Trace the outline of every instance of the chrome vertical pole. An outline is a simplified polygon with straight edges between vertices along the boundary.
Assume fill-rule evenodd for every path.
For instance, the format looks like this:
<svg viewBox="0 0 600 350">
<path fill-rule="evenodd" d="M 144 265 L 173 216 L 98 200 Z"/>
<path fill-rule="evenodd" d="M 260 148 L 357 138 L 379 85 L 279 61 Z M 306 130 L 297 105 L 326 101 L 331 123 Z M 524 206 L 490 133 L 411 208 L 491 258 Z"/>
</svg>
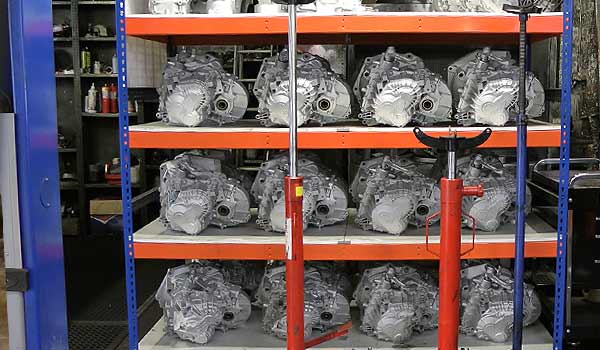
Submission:
<svg viewBox="0 0 600 350">
<path fill-rule="evenodd" d="M 288 107 L 289 123 L 289 159 L 290 163 L 289 170 L 289 177 L 297 177 L 297 161 L 298 157 L 297 142 L 297 113 L 296 62 L 297 43 L 296 22 L 296 5 L 292 3 L 286 7 L 288 7 L 288 45 L 289 79 L 289 103 Z"/>
</svg>

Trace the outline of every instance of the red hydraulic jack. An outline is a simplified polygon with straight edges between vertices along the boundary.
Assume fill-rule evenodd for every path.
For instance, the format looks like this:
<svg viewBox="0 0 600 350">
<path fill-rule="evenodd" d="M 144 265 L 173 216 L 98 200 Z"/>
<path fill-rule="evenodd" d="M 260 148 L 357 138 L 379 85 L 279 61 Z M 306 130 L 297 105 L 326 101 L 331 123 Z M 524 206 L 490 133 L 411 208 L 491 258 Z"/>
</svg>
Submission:
<svg viewBox="0 0 600 350">
<path fill-rule="evenodd" d="M 340 336 L 346 335 L 351 327 L 351 322 L 344 324 L 321 336 L 305 341 L 304 336 L 304 268 L 303 245 L 303 178 L 298 176 L 297 165 L 298 154 L 297 139 L 297 110 L 296 77 L 296 55 L 297 51 L 296 38 L 296 5 L 314 2 L 314 0 L 275 0 L 276 3 L 288 5 L 288 30 L 289 102 L 288 106 L 289 124 L 289 175 L 285 179 L 284 187 L 285 195 L 286 241 L 285 249 L 287 306 L 286 310 L 287 322 L 287 350 L 303 350 Z"/>
<path fill-rule="evenodd" d="M 460 299 L 460 257 L 468 252 L 461 253 L 462 203 L 463 196 L 475 196 L 482 197 L 484 193 L 482 185 L 472 186 L 463 186 L 463 180 L 456 178 L 456 156 L 459 151 L 477 147 L 486 141 L 492 133 L 491 129 L 487 128 L 478 136 L 471 138 L 458 137 L 455 132 L 446 137 L 434 138 L 423 133 L 419 128 L 414 128 L 414 135 L 425 145 L 438 151 L 446 151 L 448 155 L 447 175 L 440 180 L 441 198 L 441 207 L 440 212 L 434 214 L 426 220 L 426 238 L 428 243 L 428 228 L 430 220 L 439 215 L 441 223 L 440 232 L 439 273 L 439 308 L 438 331 L 438 350 L 458 350 L 459 313 Z M 475 226 L 473 222 L 473 246 L 469 251 L 474 248 L 474 238 Z"/>
</svg>

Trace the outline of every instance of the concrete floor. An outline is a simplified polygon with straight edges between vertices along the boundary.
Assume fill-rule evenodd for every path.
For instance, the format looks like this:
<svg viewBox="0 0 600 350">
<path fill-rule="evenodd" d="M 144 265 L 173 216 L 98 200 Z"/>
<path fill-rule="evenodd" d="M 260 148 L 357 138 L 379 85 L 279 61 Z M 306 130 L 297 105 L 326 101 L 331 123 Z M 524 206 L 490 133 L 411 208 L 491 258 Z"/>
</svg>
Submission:
<svg viewBox="0 0 600 350">
<path fill-rule="evenodd" d="M 3 241 L 0 237 L 0 350 L 8 349 L 8 329 L 6 309 L 6 302 L 5 281 L 4 258 L 4 252 Z M 1 224 L 0 229 L 1 231 Z"/>
</svg>

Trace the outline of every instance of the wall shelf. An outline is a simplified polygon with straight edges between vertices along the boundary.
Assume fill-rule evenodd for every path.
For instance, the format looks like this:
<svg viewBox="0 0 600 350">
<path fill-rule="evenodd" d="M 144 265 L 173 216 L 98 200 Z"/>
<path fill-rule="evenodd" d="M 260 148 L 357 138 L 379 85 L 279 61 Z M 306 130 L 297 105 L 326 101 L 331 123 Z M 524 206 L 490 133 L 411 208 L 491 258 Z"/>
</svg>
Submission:
<svg viewBox="0 0 600 350">
<path fill-rule="evenodd" d="M 106 73 L 98 74 L 87 73 L 83 73 L 79 76 L 82 78 L 116 78 L 119 76 L 116 74 L 104 74 Z"/>
<path fill-rule="evenodd" d="M 285 349 L 285 340 L 279 339 L 274 336 L 265 334 L 262 328 L 262 313 L 260 309 L 253 308 L 250 319 L 238 329 L 233 329 L 226 332 L 216 332 L 208 344 L 202 345 L 184 341 L 174 336 L 165 335 L 165 325 L 162 317 L 139 343 L 139 350 L 165 350 L 169 349 L 190 350 L 200 350 L 204 349 L 221 350 L 243 349 L 248 350 L 274 350 Z M 391 343 L 378 340 L 361 332 L 359 328 L 360 320 L 356 312 L 353 312 L 353 326 L 349 331 L 348 336 L 344 338 L 338 338 L 327 342 L 317 347 L 335 350 L 347 349 L 364 350 L 392 350 L 400 348 Z M 552 338 L 540 321 L 524 329 L 523 336 L 523 350 L 546 350 L 552 348 Z M 437 337 L 438 333 L 435 329 L 414 335 L 407 346 L 401 349 L 410 350 L 437 350 Z M 459 342 L 461 349 L 478 350 L 504 350 L 510 347 L 511 343 L 494 343 L 478 339 L 472 336 L 460 335 Z M 319 336 L 318 332 L 314 331 L 313 336 Z"/>
<path fill-rule="evenodd" d="M 288 145 L 288 128 L 263 128 L 256 121 L 244 120 L 234 126 L 212 127 L 185 127 L 171 126 L 159 121 L 145 124 L 130 126 L 130 148 L 160 148 L 181 149 L 204 148 L 249 149 L 286 149 Z M 373 148 L 425 148 L 413 134 L 413 127 L 396 128 L 392 127 L 372 127 L 360 126 L 359 122 L 335 126 L 311 127 L 300 127 L 298 133 L 298 146 L 303 149 L 350 149 Z M 532 122 L 528 130 L 528 147 L 558 147 L 560 143 L 560 126 L 551 124 Z M 489 140 L 481 146 L 487 148 L 503 148 L 516 146 L 516 126 L 505 126 L 503 127 L 492 127 L 493 132 Z M 486 127 L 457 127 L 452 129 L 462 136 L 474 136 L 484 130 Z M 428 127 L 422 129 L 433 135 L 448 135 L 448 127 Z"/>
<path fill-rule="evenodd" d="M 192 236 L 170 230 L 157 219 L 142 228 L 134 234 L 134 250 L 136 258 L 151 259 L 227 259 L 284 260 L 285 238 L 282 233 L 267 232 L 256 226 L 254 216 L 250 223 L 222 230 L 211 226 L 199 235 Z M 309 227 L 304 234 L 304 255 L 306 260 L 436 260 L 437 256 L 426 250 L 424 228 L 409 227 L 403 234 L 398 236 L 363 230 L 355 224 L 352 215 L 347 222 L 322 228 Z M 496 232 L 477 232 L 475 249 L 464 257 L 465 259 L 508 258 L 514 257 L 514 225 L 506 224 Z M 527 257 L 556 257 L 556 231 L 533 213 L 527 217 L 525 253 Z M 430 249 L 439 252 L 439 224 L 431 228 Z M 472 230 L 463 229 L 463 251 L 469 250 L 472 243 Z"/>
<path fill-rule="evenodd" d="M 80 37 L 80 41 L 95 41 L 108 42 L 112 42 L 116 40 L 116 38 L 114 37 Z"/>
<path fill-rule="evenodd" d="M 495 43 L 513 43 L 518 41 L 519 24 L 517 16 L 507 14 L 416 12 L 400 12 L 396 13 L 339 14 L 328 16 L 309 14 L 300 14 L 297 21 L 298 43 L 340 43 L 344 44 L 375 43 L 428 43 L 451 44 L 468 39 L 472 43 L 488 44 Z M 126 29 L 127 35 L 164 42 L 170 37 L 174 45 L 197 44 L 232 44 L 285 43 L 287 35 L 287 15 L 238 14 L 225 17 L 218 17 L 207 15 L 186 15 L 174 17 L 151 15 L 129 15 L 126 19 Z M 562 34 L 562 13 L 548 13 L 532 16 L 527 24 L 531 40 L 540 40 Z"/>
</svg>

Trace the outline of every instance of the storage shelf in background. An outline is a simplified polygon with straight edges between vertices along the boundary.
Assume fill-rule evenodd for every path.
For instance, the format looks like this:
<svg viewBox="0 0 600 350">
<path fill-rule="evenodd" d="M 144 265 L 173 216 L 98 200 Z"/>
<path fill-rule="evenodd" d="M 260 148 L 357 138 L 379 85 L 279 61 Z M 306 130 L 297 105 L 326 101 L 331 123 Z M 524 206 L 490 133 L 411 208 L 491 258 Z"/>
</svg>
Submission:
<svg viewBox="0 0 600 350">
<path fill-rule="evenodd" d="M 71 5 L 71 1 L 52 1 L 52 5 L 59 6 L 69 6 Z"/>
<path fill-rule="evenodd" d="M 80 37 L 80 41 L 96 41 L 109 42 L 114 41 L 117 39 L 114 37 Z"/>
<path fill-rule="evenodd" d="M 306 43 L 329 44 L 340 43 L 344 44 L 377 43 L 427 43 L 450 44 L 462 42 L 485 44 L 500 43 L 513 44 L 518 41 L 519 25 L 518 16 L 506 14 L 469 13 L 411 12 L 379 13 L 373 12 L 329 15 L 301 14 L 297 18 L 298 40 L 300 44 Z M 196 15 L 180 15 L 171 17 L 154 15 L 129 15 L 126 19 L 126 27 L 127 35 L 164 42 L 170 37 L 174 45 L 207 44 L 236 44 L 285 43 L 287 36 L 287 15 L 240 14 L 221 17 Z M 562 35 L 562 13 L 547 13 L 530 16 L 527 28 L 532 41 Z"/>
<path fill-rule="evenodd" d="M 61 181 L 60 184 L 60 189 L 63 190 L 77 190 L 79 187 L 79 183 L 75 181 Z"/>
<path fill-rule="evenodd" d="M 121 188 L 121 184 L 114 185 L 116 184 L 102 183 L 88 183 L 84 184 L 85 188 L 96 189 L 102 189 L 115 188 L 113 189 Z M 138 184 L 132 184 L 131 187 L 134 188 L 138 188 L 141 186 Z"/>
<path fill-rule="evenodd" d="M 116 78 L 119 76 L 116 74 L 96 74 L 86 73 L 82 73 L 80 76 L 83 78 Z"/>
<path fill-rule="evenodd" d="M 115 1 L 100 0 L 98 1 L 79 1 L 78 4 L 81 5 L 115 5 Z"/>
<path fill-rule="evenodd" d="M 58 78 L 74 78 L 75 74 L 69 74 L 59 73 L 55 73 L 55 77 Z"/>
<path fill-rule="evenodd" d="M 70 37 L 55 37 L 54 36 L 53 41 L 58 42 L 68 42 L 72 41 L 72 38 Z"/>
<path fill-rule="evenodd" d="M 58 148 L 58 153 L 76 153 L 77 151 L 77 149 L 75 148 Z"/>
<path fill-rule="evenodd" d="M 255 260 L 284 260 L 285 238 L 282 233 L 267 232 L 257 227 L 254 216 L 250 223 L 225 229 L 210 227 L 197 236 L 193 236 L 170 230 L 157 219 L 142 228 L 134 234 L 134 250 L 136 258 L 153 259 L 232 259 Z M 426 249 L 424 228 L 409 227 L 404 233 L 398 236 L 370 231 L 365 231 L 356 225 L 351 215 L 347 222 L 325 227 L 321 229 L 309 227 L 304 234 L 304 260 L 438 260 L 437 256 Z M 514 225 L 506 224 L 496 232 L 477 232 L 475 247 L 464 259 L 504 258 L 514 258 Z M 534 213 L 527 217 L 525 253 L 526 257 L 556 257 L 556 231 Z M 430 249 L 439 252 L 439 224 L 432 227 L 430 231 Z M 464 229 L 462 239 L 462 252 L 471 249 L 472 238 L 470 229 Z"/>
<path fill-rule="evenodd" d="M 145 124 L 130 126 L 130 148 L 156 148 L 179 149 L 210 148 L 239 149 L 288 149 L 288 128 L 273 128 L 263 127 L 255 120 L 243 120 L 231 126 L 213 127 L 185 127 L 171 126 L 159 121 Z M 314 127 L 300 127 L 298 131 L 298 147 L 302 149 L 354 149 L 371 148 L 375 149 L 392 148 L 426 148 L 413 134 L 413 127 L 366 127 L 357 122 L 332 126 Z M 529 147 L 558 147 L 560 142 L 560 126 L 536 122 L 532 120 L 528 129 L 527 141 Z M 488 141 L 483 144 L 481 148 L 503 148 L 516 147 L 516 126 L 504 126 L 502 127 L 491 127 L 493 131 Z M 452 130 L 463 136 L 472 137 L 483 131 L 486 127 L 453 127 Z M 448 127 L 426 127 L 422 130 L 434 136 L 448 135 Z"/>
<path fill-rule="evenodd" d="M 207 345 L 202 345 L 184 341 L 177 337 L 165 334 L 165 326 L 164 321 L 162 317 L 143 338 L 139 344 L 139 350 L 168 350 L 172 349 L 185 350 L 201 350 L 205 349 L 216 350 L 222 349 L 227 350 L 273 350 L 285 349 L 286 345 L 285 340 L 264 333 L 262 326 L 262 313 L 260 309 L 253 308 L 249 320 L 238 328 L 223 332 L 217 331 Z M 336 338 L 315 347 L 335 350 L 342 349 L 367 350 L 396 350 L 400 347 L 367 335 L 359 330 L 360 322 L 357 311 L 353 307 L 353 327 L 349 330 L 348 337 Z M 552 349 L 552 337 L 539 321 L 523 329 L 523 350 L 545 350 Z M 414 335 L 406 346 L 400 348 L 405 350 L 437 350 L 438 330 L 431 330 Z M 478 350 L 504 350 L 510 348 L 510 343 L 495 343 L 478 339 L 473 336 L 460 335 L 459 344 L 461 349 Z M 312 336 L 317 337 L 320 332 L 314 331 Z"/>
<path fill-rule="evenodd" d="M 88 117 L 101 118 L 119 118 L 119 114 L 117 113 L 94 113 L 82 112 L 82 116 Z M 133 112 L 129 113 L 129 117 L 136 117 L 138 113 Z"/>
</svg>

